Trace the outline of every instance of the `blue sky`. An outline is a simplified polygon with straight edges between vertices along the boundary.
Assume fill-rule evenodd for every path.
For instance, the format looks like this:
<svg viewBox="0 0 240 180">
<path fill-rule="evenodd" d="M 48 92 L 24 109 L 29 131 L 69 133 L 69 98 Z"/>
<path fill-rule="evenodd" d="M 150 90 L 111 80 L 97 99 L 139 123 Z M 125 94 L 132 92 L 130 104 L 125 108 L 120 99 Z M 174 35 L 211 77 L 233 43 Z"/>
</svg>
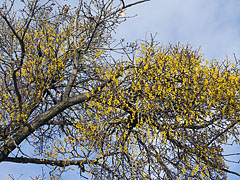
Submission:
<svg viewBox="0 0 240 180">
<path fill-rule="evenodd" d="M 119 28 L 117 32 L 119 36 L 125 37 L 126 40 L 144 39 L 147 33 L 157 33 L 157 39 L 166 46 L 169 42 L 175 44 L 179 42 L 186 44 L 190 44 L 197 49 L 200 45 L 205 58 L 210 58 L 225 59 L 227 55 L 231 59 L 233 53 L 240 54 L 240 13 L 239 9 L 240 5 L 240 0 L 210 0 L 212 1 L 204 0 L 153 0 L 138 6 L 131 8 L 127 11 L 127 15 L 131 15 L 138 14 L 138 17 L 130 19 Z"/>
<path fill-rule="evenodd" d="M 226 59 L 227 56 L 230 60 L 234 60 L 233 53 L 240 59 L 240 13 L 239 9 L 240 5 L 240 0 L 153 0 L 131 8 L 125 12 L 128 16 L 137 15 L 139 16 L 128 20 L 119 26 L 115 35 L 118 38 L 123 38 L 127 41 L 143 40 L 151 33 L 157 33 L 156 40 L 159 40 L 163 45 L 167 45 L 169 43 L 175 44 L 179 42 L 185 44 L 189 44 L 196 48 L 201 47 L 201 52 L 206 59 L 215 58 L 220 61 Z M 28 174 L 27 178 L 23 176 L 19 180 L 30 179 L 29 176 L 33 176 L 41 173 L 41 167 L 38 165 L 27 165 L 7 163 L 0 163 L 0 169 L 1 179 L 9 174 L 13 174 L 16 179 L 22 174 Z M 70 174 L 66 174 L 63 179 L 66 180 L 81 179 L 75 172 Z M 240 147 L 232 147 L 232 149 L 226 149 L 227 152 L 236 151 L 240 152 Z M 236 171 L 240 169 L 240 164 L 236 164 L 231 166 L 232 169 Z M 236 180 L 236 176 L 229 175 L 229 180 Z M 134 2 L 134 0 L 125 0 L 126 3 L 130 2 Z M 63 3 L 71 3 L 71 0 L 67 1 Z"/>
</svg>

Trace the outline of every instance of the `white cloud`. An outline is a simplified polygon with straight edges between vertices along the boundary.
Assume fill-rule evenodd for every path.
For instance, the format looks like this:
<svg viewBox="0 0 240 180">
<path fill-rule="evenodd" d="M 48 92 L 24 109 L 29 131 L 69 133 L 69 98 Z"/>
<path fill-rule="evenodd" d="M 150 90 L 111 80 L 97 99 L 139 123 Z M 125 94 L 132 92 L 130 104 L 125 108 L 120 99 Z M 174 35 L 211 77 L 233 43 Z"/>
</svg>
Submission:
<svg viewBox="0 0 240 180">
<path fill-rule="evenodd" d="M 151 1 L 132 8 L 127 11 L 127 15 L 131 15 L 138 14 L 138 17 L 130 19 L 121 26 L 118 30 L 117 37 L 125 37 L 126 40 L 144 39 L 146 32 L 151 33 L 158 33 L 157 39 L 164 44 L 181 42 L 181 43 L 193 45 L 195 48 L 202 47 L 202 53 L 208 58 L 224 59 L 227 55 L 231 58 L 233 58 L 232 54 L 237 53 L 240 57 L 240 29 L 239 22 L 240 13 L 238 9 L 240 1 L 236 0 L 229 1 L 217 0 L 213 0 L 209 1 L 205 0 L 153 0 Z"/>
</svg>

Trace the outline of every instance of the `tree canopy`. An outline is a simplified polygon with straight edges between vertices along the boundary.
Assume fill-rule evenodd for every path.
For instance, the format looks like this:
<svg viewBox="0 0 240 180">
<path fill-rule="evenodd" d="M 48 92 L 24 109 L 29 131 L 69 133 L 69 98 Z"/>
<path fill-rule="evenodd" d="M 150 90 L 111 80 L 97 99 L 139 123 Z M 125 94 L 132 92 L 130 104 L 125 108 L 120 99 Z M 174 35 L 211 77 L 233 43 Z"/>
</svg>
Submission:
<svg viewBox="0 0 240 180">
<path fill-rule="evenodd" d="M 143 42 L 127 43 L 116 41 L 112 36 L 119 24 L 127 19 L 124 10 L 149 0 L 140 0 L 127 5 L 123 1 L 103 0 L 95 0 L 89 1 L 79 0 L 77 7 L 62 5 L 56 1 L 50 0 L 43 3 L 38 0 L 26 0 L 21 2 L 21 7 L 17 8 L 14 0 L 4 2 L 0 10 L 0 136 L 0 162 L 43 164 L 49 166 L 49 179 L 60 179 L 63 172 L 74 170 L 78 167 L 83 178 L 91 177 L 97 179 L 227 179 L 227 172 L 240 177 L 240 174 L 229 169 L 226 163 L 228 155 L 224 154 L 223 147 L 231 140 L 239 146 L 240 104 L 240 77 L 239 60 L 233 63 L 227 60 L 220 62 L 214 60 L 208 61 L 203 58 L 198 50 L 194 50 L 188 45 L 179 44 L 175 45 L 163 46 L 152 38 Z M 36 176 L 36 179 L 45 179 L 45 177 Z"/>
</svg>

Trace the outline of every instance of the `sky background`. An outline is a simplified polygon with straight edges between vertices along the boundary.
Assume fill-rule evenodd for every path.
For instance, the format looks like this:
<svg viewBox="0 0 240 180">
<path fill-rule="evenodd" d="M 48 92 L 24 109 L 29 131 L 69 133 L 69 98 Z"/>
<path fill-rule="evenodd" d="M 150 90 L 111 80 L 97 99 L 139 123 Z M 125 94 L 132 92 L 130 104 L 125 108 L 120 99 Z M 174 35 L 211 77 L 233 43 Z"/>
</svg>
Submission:
<svg viewBox="0 0 240 180">
<path fill-rule="evenodd" d="M 163 45 L 182 43 L 183 44 L 188 44 L 197 49 L 197 48 L 201 47 L 201 52 L 206 59 L 216 58 L 219 62 L 227 58 L 230 60 L 234 61 L 233 53 L 235 53 L 238 59 L 240 56 L 240 13 L 239 9 L 240 5 L 240 0 L 151 0 L 151 1 L 132 7 L 126 11 L 126 16 L 132 16 L 137 14 L 138 16 L 128 20 L 119 26 L 114 36 L 118 38 L 123 38 L 127 41 L 144 40 L 150 33 L 154 34 L 157 33 L 155 38 Z M 0 163 L 0 179 L 6 180 L 7 174 L 13 174 L 16 180 L 22 174 L 27 174 L 27 177 L 22 176 L 19 180 L 30 179 L 29 176 L 33 176 L 41 173 L 41 167 L 38 165 L 27 165 L 7 163 Z M 67 174 L 62 178 L 65 180 L 82 179 L 75 172 L 71 174 Z M 226 152 L 230 152 L 234 151 L 240 152 L 239 147 L 226 148 Z M 231 169 L 240 172 L 240 164 L 231 165 Z M 229 180 L 236 180 L 237 176 L 229 175 Z M 126 5 L 127 4 L 135 0 L 125 0 Z M 71 0 L 63 2 L 66 3 L 71 3 Z"/>
</svg>

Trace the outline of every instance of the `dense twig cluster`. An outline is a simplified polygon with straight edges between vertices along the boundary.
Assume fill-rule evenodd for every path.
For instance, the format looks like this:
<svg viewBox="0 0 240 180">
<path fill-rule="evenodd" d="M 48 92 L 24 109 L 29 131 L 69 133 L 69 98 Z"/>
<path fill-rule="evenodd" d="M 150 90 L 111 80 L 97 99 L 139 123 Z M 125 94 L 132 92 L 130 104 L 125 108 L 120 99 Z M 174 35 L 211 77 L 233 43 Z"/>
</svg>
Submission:
<svg viewBox="0 0 240 180">
<path fill-rule="evenodd" d="M 22 1 L 23 8 L 16 9 L 16 1 L 4 1 L 0 13 L 0 116 L 0 162 L 31 163 L 51 166 L 50 179 L 60 178 L 62 173 L 67 171 L 69 166 L 76 166 L 80 169 L 81 174 L 88 173 L 95 179 L 185 179 L 190 178 L 201 179 L 226 179 L 226 173 L 239 174 L 227 169 L 225 162 L 228 155 L 223 155 L 222 145 L 226 144 L 229 138 L 233 139 L 235 143 L 239 144 L 240 101 L 239 94 L 240 88 L 239 65 L 237 59 L 235 64 L 230 64 L 227 60 L 221 64 L 215 61 L 210 63 L 189 47 L 180 45 L 165 47 L 160 46 L 152 39 L 141 44 L 133 43 L 124 46 L 122 40 L 118 45 L 113 38 L 112 34 L 117 26 L 127 18 L 123 16 L 122 10 L 149 0 L 141 0 L 127 5 L 123 1 L 103 0 L 79 1 L 78 6 L 62 5 L 57 1 L 51 0 L 42 3 L 38 0 L 30 1 Z M 125 59 L 116 59 L 112 56 L 112 52 L 120 52 Z M 32 152 L 21 147 L 24 143 L 25 147 L 31 146 Z"/>
</svg>

